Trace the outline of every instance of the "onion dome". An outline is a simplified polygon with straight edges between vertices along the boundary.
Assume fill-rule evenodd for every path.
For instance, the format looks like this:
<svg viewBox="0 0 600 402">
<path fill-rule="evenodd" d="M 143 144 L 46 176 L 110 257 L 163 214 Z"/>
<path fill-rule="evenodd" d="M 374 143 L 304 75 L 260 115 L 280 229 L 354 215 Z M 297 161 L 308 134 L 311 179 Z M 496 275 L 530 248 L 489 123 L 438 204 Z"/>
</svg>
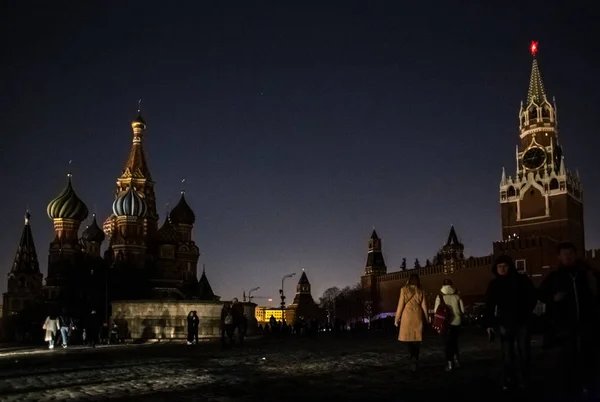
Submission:
<svg viewBox="0 0 600 402">
<path fill-rule="evenodd" d="M 183 190 L 181 193 L 181 197 L 178 203 L 172 210 L 170 214 L 171 220 L 173 224 L 178 225 L 178 224 L 193 225 L 195 222 L 195 214 L 186 201 L 185 197 L 185 193 Z"/>
<path fill-rule="evenodd" d="M 121 216 L 144 217 L 147 212 L 147 203 L 131 185 L 128 190 L 120 194 L 113 203 L 113 213 L 117 216 Z"/>
<path fill-rule="evenodd" d="M 176 227 L 173 225 L 169 214 L 168 213 L 163 224 L 157 232 L 157 239 L 160 244 L 173 244 L 177 243 L 178 235 Z"/>
<path fill-rule="evenodd" d="M 94 242 L 101 243 L 105 240 L 105 235 L 104 233 L 97 223 L 96 218 L 96 214 L 93 214 L 93 219 L 91 224 L 83 231 L 82 235 L 82 239 L 87 242 Z"/>
<path fill-rule="evenodd" d="M 72 186 L 71 180 L 71 176 L 69 173 L 67 185 L 61 193 L 48 204 L 47 211 L 48 216 L 52 219 L 69 219 L 78 221 L 82 221 L 86 219 L 88 215 L 88 209 L 84 202 L 77 196 Z"/>
</svg>

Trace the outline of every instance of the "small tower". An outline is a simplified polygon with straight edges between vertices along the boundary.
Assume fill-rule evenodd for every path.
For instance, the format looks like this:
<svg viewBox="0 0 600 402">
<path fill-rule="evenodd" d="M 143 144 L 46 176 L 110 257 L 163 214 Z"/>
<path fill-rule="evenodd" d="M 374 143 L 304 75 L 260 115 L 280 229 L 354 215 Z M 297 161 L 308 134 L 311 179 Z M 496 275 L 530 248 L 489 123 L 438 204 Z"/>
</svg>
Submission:
<svg viewBox="0 0 600 402">
<path fill-rule="evenodd" d="M 461 268 L 464 262 L 464 246 L 459 240 L 454 227 L 452 224 L 446 243 L 442 248 L 442 254 L 444 269 L 444 273 L 451 273 L 456 270 Z"/>
<path fill-rule="evenodd" d="M 304 269 L 298 283 L 296 289 L 296 293 L 292 304 L 288 308 L 287 318 L 292 321 L 296 318 L 302 317 L 307 318 L 316 318 L 319 312 L 318 308 L 311 294 L 311 286 Z"/>
<path fill-rule="evenodd" d="M 376 232 L 373 228 L 372 234 L 369 240 L 368 245 L 368 253 L 366 265 L 365 270 L 365 275 L 383 275 L 387 273 L 387 267 L 386 267 L 382 251 L 382 246 L 381 241 Z"/>
<path fill-rule="evenodd" d="M 100 253 L 101 245 L 105 238 L 105 234 L 104 233 L 97 223 L 96 219 L 96 215 L 94 212 L 93 217 L 91 224 L 86 227 L 82 234 L 82 243 L 84 250 L 88 255 L 96 257 L 100 257 Z"/>
<path fill-rule="evenodd" d="M 202 274 L 198 282 L 197 286 L 195 299 L 205 301 L 215 301 L 221 298 L 215 295 L 205 273 L 205 269 L 203 268 Z"/>
<path fill-rule="evenodd" d="M 40 272 L 37 254 L 34 243 L 30 222 L 31 217 L 28 210 L 25 215 L 25 223 L 12 267 L 7 277 L 8 281 L 7 291 L 3 296 L 3 317 L 7 317 L 11 315 L 19 312 L 34 304 L 42 288 L 43 275 Z"/>
<path fill-rule="evenodd" d="M 136 266 L 140 267 L 144 266 L 146 247 L 144 232 L 144 221 L 147 211 L 147 205 L 145 201 L 133 187 L 129 187 L 127 191 L 123 191 L 113 202 L 113 213 L 116 218 L 116 230 L 112 233 L 111 246 L 114 251 L 117 262 L 124 260 Z"/>
<path fill-rule="evenodd" d="M 197 265 L 200 254 L 199 249 L 192 238 L 192 232 L 195 221 L 195 213 L 188 204 L 185 197 L 185 192 L 182 190 L 180 200 L 170 213 L 171 220 L 176 228 L 178 236 L 178 246 L 176 252 L 176 258 L 182 267 L 182 276 L 189 281 L 196 282 L 197 278 Z"/>
</svg>

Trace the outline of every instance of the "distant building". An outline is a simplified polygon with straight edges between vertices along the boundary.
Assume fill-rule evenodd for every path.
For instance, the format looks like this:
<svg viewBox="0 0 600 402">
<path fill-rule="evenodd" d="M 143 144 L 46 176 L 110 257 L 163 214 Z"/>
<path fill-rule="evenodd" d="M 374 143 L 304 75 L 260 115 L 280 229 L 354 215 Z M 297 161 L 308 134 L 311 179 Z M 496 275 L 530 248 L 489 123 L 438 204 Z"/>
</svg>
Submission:
<svg viewBox="0 0 600 402">
<path fill-rule="evenodd" d="M 418 274 L 430 303 L 434 300 L 445 278 L 451 278 L 467 304 L 482 301 L 489 281 L 492 279 L 491 266 L 497 256 L 506 254 L 514 258 L 518 270 L 523 274 L 529 275 L 537 285 L 556 265 L 556 246 L 562 241 L 571 241 L 578 247 L 579 255 L 595 267 L 600 267 L 600 250 L 585 251 L 583 209 L 583 188 L 578 173 L 567 169 L 563 149 L 559 142 L 556 101 L 547 97 L 537 61 L 534 55 L 526 102 L 521 104 L 519 115 L 519 133 L 515 154 L 516 176 L 507 176 L 503 168 L 499 188 L 502 229 L 500 241 L 493 242 L 491 255 L 465 258 L 464 247 L 456 233 L 455 228 L 451 227 L 446 243 L 437 253 L 431 265 L 414 269 L 388 272 L 384 261 L 380 238 L 374 230 L 369 240 L 367 261 L 361 281 L 372 316 L 395 311 L 400 289 L 406 282 L 410 274 Z"/>
<path fill-rule="evenodd" d="M 283 310 L 279 307 L 257 307 L 255 311 L 255 317 L 258 323 L 268 323 L 273 316 L 279 323 L 284 318 L 286 323 L 290 324 L 294 322 L 297 317 L 303 317 L 307 319 L 312 318 L 321 318 L 322 312 L 312 297 L 311 292 L 311 286 L 309 281 L 305 272 L 303 271 L 296 288 L 296 294 L 292 303 Z"/>
</svg>

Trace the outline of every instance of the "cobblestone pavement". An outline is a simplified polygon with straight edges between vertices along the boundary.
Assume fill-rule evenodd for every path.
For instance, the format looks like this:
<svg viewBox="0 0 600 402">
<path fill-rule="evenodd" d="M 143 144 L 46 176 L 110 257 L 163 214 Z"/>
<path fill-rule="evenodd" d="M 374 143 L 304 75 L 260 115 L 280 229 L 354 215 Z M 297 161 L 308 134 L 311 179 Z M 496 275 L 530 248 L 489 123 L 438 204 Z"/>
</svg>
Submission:
<svg viewBox="0 0 600 402">
<path fill-rule="evenodd" d="M 406 350 L 390 335 L 375 333 L 337 337 L 325 335 L 315 339 L 262 339 L 247 343 L 243 348 L 222 351 L 218 345 L 211 343 L 190 346 L 175 344 L 134 345 L 89 349 L 80 349 L 0 352 L 0 401 L 114 400 L 175 401 L 201 401 L 338 400 L 350 401 L 357 400 L 416 401 L 456 398 L 462 401 L 487 401 L 515 399 L 499 391 L 498 376 L 498 344 L 489 345 L 483 335 L 467 334 L 462 339 L 462 369 L 451 373 L 445 373 L 440 340 L 434 337 L 425 341 L 420 374 L 416 377 L 407 370 Z M 555 358 L 547 352 L 542 353 L 535 344 L 532 388 L 543 392 L 528 396 L 527 401 L 548 401 L 555 395 L 551 371 Z"/>
</svg>

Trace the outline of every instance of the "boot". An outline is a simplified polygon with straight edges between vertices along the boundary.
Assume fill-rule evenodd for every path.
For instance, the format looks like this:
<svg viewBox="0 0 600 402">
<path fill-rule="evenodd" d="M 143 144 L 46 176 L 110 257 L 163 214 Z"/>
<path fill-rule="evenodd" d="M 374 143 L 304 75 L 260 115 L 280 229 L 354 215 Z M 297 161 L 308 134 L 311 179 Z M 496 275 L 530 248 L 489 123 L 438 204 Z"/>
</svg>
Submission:
<svg viewBox="0 0 600 402">
<path fill-rule="evenodd" d="M 445 370 L 449 372 L 453 370 L 453 363 L 452 361 L 448 361 L 446 367 L 446 369 Z"/>
</svg>

